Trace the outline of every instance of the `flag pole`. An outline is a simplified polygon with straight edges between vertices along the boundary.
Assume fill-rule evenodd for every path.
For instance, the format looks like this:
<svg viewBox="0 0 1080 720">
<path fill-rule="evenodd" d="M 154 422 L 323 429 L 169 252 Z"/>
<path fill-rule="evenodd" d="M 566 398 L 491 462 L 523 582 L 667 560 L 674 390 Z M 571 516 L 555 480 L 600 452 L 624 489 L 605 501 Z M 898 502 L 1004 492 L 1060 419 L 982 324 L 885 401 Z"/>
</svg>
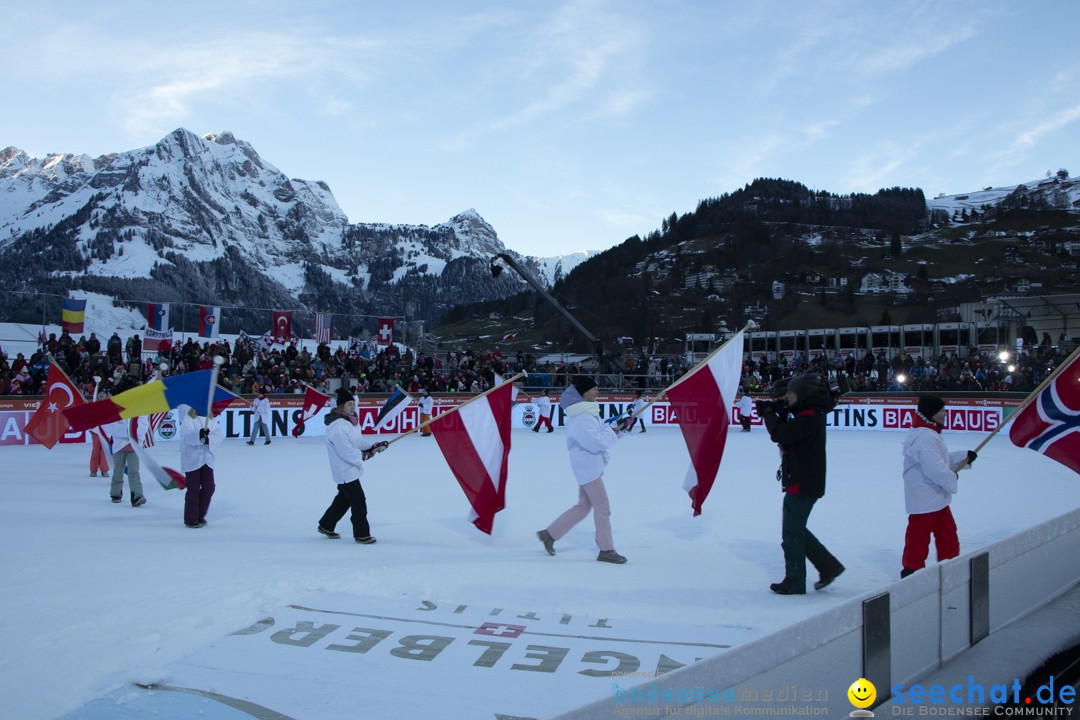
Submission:
<svg viewBox="0 0 1080 720">
<path fill-rule="evenodd" d="M 204 429 L 208 429 L 210 420 L 213 415 L 212 410 L 213 400 L 217 386 L 217 381 L 220 369 L 224 362 L 224 357 L 220 355 L 215 355 L 213 359 L 214 365 L 212 373 L 207 403 L 207 413 L 204 425 Z"/>
<path fill-rule="evenodd" d="M 485 391 L 454 407 L 435 418 L 431 419 L 417 427 L 401 433 L 387 442 L 387 446 L 413 433 L 417 432 L 450 414 L 458 411 L 467 405 L 486 396 L 504 386 L 510 384 L 522 378 L 527 377 L 527 373 L 521 372 L 505 380 L 498 385 Z"/>
<path fill-rule="evenodd" d="M 731 336 L 722 344 L 711 352 L 703 359 L 687 372 L 645 404 L 637 411 L 631 414 L 630 417 L 635 419 L 649 407 L 660 400 L 672 389 L 681 383 L 720 352 L 740 333 L 744 333 L 756 326 L 756 323 L 749 321 L 741 330 Z"/>
<path fill-rule="evenodd" d="M 1040 383 L 1013 411 L 1008 419 L 987 435 L 973 452 L 977 453 L 1002 429 L 1034 401 L 1049 383 L 1068 367 L 1080 352 L 1079 346 L 1059 364 L 1057 368 Z M 954 468 L 954 472 L 958 471 L 968 464 L 966 460 Z"/>
</svg>

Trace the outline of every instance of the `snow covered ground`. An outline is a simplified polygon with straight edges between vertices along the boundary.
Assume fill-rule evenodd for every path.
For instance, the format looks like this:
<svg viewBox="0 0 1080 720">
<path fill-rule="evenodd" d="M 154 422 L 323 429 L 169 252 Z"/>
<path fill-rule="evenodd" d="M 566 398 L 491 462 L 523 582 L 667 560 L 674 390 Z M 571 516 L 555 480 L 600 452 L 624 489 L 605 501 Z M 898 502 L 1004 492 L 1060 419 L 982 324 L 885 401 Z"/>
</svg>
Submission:
<svg viewBox="0 0 1080 720">
<path fill-rule="evenodd" d="M 823 611 L 896 579 L 905 522 L 900 474 L 900 432 L 830 431 L 828 494 L 811 515 L 810 527 L 848 568 L 829 589 L 802 597 L 776 597 L 767 587 L 783 575 L 776 448 L 762 431 L 732 432 L 719 477 L 701 517 L 693 518 L 681 484 L 688 460 L 681 436 L 673 429 L 655 428 L 623 439 L 606 474 L 617 549 L 630 559 L 623 567 L 597 563 L 590 518 L 576 528 L 547 557 L 534 534 L 576 499 L 561 430 L 552 435 L 514 431 L 506 510 L 497 516 L 492 538 L 477 532 L 467 520 L 468 506 L 432 439 L 408 437 L 371 462 L 364 480 L 376 546 L 360 546 L 347 539 L 333 542 L 315 534 L 317 520 L 334 493 L 321 438 L 276 438 L 269 447 L 228 440 L 219 453 L 218 488 L 205 529 L 191 530 L 181 524 L 183 495 L 146 481 L 147 506 L 109 503 L 108 479 L 88 477 L 89 446 L 0 447 L 0 575 L 4 579 L 0 595 L 0 691 L 6 719 L 56 719 L 105 694 L 143 683 L 171 683 L 182 660 L 289 606 L 316 606 L 329 597 L 347 597 L 377 613 L 387 607 L 507 608 L 544 617 L 607 618 L 624 628 L 679 627 L 711 642 L 744 642 Z M 1002 433 L 983 450 L 953 503 L 963 551 L 974 550 L 1080 506 L 1080 483 L 1071 471 L 1037 454 L 1013 447 Z M 610 678 L 565 694 L 551 691 L 543 672 L 453 674 L 439 670 L 446 665 L 401 662 L 386 674 L 373 653 L 354 656 L 366 683 L 381 682 L 387 693 L 413 693 L 422 672 L 423 696 L 443 700 L 439 718 L 488 717 L 463 698 L 495 692 L 482 684 L 512 674 L 522 701 L 518 714 L 546 718 L 610 693 Z M 375 697 L 324 678 L 326 695 L 351 697 L 352 717 L 389 717 L 372 710 Z M 326 707 L 275 708 L 293 718 L 340 717 Z M 178 466 L 178 444 L 161 443 L 150 451 L 165 465 Z M 975 447 L 982 435 L 950 432 L 945 439 L 952 448 Z M 334 653 L 311 653 L 313 663 Z"/>
</svg>

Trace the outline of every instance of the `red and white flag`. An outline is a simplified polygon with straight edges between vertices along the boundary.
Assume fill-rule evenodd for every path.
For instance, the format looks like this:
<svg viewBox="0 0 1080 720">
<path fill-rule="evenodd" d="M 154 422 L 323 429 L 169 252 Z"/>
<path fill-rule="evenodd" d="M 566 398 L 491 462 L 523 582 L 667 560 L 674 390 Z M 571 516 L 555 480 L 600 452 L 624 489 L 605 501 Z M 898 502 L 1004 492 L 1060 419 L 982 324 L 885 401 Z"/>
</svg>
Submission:
<svg viewBox="0 0 1080 720">
<path fill-rule="evenodd" d="M 304 405 L 301 416 L 291 431 L 292 437 L 299 437 L 304 431 L 304 424 L 320 412 L 331 400 L 331 396 L 322 393 L 309 386 L 305 386 L 305 392 Z"/>
<path fill-rule="evenodd" d="M 272 333 L 276 344 L 286 345 L 292 336 L 291 319 L 292 311 L 281 311 L 275 310 L 273 313 L 273 329 Z"/>
<path fill-rule="evenodd" d="M 1080 474 L 1080 353 L 1039 393 L 1037 398 L 1030 403 L 1015 417 L 1010 432 L 1010 439 L 1015 445 L 1035 450 Z"/>
<path fill-rule="evenodd" d="M 50 357 L 45 396 L 38 408 L 25 427 L 25 432 L 47 448 L 52 449 L 69 428 L 70 423 L 62 411 L 70 407 L 81 405 L 86 402 L 78 389 Z"/>
<path fill-rule="evenodd" d="M 392 342 L 394 319 L 382 317 L 378 319 L 377 334 L 377 345 L 381 347 L 388 347 Z"/>
<path fill-rule="evenodd" d="M 723 455 L 742 366 L 743 334 L 741 330 L 728 341 L 720 351 L 698 366 L 667 391 L 667 396 L 673 408 L 691 458 L 691 466 L 687 473 L 684 488 L 690 495 L 694 516 L 700 515 L 702 506 L 714 483 Z"/>
<path fill-rule="evenodd" d="M 507 475 L 507 460 L 511 445 L 511 383 L 505 383 L 461 407 L 457 411 L 443 414 L 429 426 L 451 470 L 468 499 L 474 514 L 473 524 L 484 533 L 491 534 L 495 514 L 505 506 L 505 487 Z"/>
</svg>

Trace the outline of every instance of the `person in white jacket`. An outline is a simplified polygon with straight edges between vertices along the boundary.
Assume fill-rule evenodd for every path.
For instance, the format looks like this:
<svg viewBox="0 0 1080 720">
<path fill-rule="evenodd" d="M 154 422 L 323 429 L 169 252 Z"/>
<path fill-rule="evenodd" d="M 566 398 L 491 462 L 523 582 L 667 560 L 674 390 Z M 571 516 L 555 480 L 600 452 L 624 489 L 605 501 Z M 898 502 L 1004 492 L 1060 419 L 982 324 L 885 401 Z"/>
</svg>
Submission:
<svg viewBox="0 0 1080 720">
<path fill-rule="evenodd" d="M 259 435 L 260 430 L 265 439 L 264 445 L 271 444 L 269 426 L 270 418 L 270 403 L 264 390 L 260 390 L 257 397 L 252 404 L 252 410 L 254 421 L 252 427 L 251 434 L 246 444 L 252 446 Z"/>
<path fill-rule="evenodd" d="M 373 544 L 377 540 L 371 535 L 367 514 L 366 498 L 359 479 L 364 473 L 364 463 L 387 447 L 387 441 L 375 442 L 363 435 L 355 420 L 355 403 L 351 392 L 344 387 L 337 391 L 336 407 L 326 416 L 326 445 L 332 477 L 337 487 L 337 494 L 319 521 L 317 531 L 331 540 L 342 537 L 335 530 L 337 522 L 343 518 L 346 511 L 351 509 L 351 518 L 354 540 L 361 544 Z"/>
<path fill-rule="evenodd" d="M 126 467 L 130 489 L 130 498 L 133 508 L 146 504 L 141 481 L 139 459 L 131 445 L 139 442 L 139 417 L 122 419 L 105 425 L 101 428 L 111 441 L 113 453 L 113 471 L 111 481 L 110 495 L 113 503 L 121 503 L 122 497 L 124 472 Z"/>
<path fill-rule="evenodd" d="M 549 396 L 549 391 L 545 389 L 535 402 L 537 409 L 537 421 L 532 431 L 538 433 L 543 426 L 546 425 L 548 434 L 554 431 L 551 420 L 551 415 L 552 405 Z"/>
<path fill-rule="evenodd" d="M 182 419 L 180 427 L 181 449 L 181 471 L 185 473 L 186 492 L 184 510 L 184 525 L 189 528 L 201 528 L 207 526 L 206 517 L 216 487 L 214 471 L 215 449 L 224 439 L 224 434 L 217 418 L 201 418 L 193 407 L 185 407 L 180 410 Z"/>
<path fill-rule="evenodd" d="M 949 506 L 953 495 L 957 492 L 958 480 L 956 469 L 967 469 L 978 455 L 972 451 L 950 452 L 940 435 L 947 415 L 944 401 L 939 397 L 931 395 L 920 396 L 912 428 L 906 436 L 903 445 L 903 473 L 906 511 L 909 515 L 902 558 L 901 579 L 924 567 L 929 551 L 930 538 L 934 536 L 938 562 L 959 556 L 959 543 L 956 524 Z"/>
<path fill-rule="evenodd" d="M 537 535 L 549 555 L 555 555 L 554 543 L 562 537 L 592 510 L 595 524 L 595 541 L 600 551 L 596 560 L 619 564 L 628 560 L 614 549 L 610 520 L 610 506 L 602 476 L 610 458 L 610 450 L 625 431 L 628 419 L 624 418 L 614 429 L 599 419 L 599 406 L 596 400 L 598 392 L 596 382 L 582 376 L 563 392 L 560 403 L 566 415 L 567 445 L 571 467 L 579 487 L 578 502 Z"/>
</svg>

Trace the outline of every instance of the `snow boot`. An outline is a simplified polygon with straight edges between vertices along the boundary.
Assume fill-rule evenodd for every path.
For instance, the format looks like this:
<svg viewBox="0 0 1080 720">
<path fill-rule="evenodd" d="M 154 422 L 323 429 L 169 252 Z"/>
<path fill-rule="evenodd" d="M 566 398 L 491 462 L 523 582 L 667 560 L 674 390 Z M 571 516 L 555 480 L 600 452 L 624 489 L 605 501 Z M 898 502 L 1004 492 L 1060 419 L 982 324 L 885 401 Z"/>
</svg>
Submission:
<svg viewBox="0 0 1080 720">
<path fill-rule="evenodd" d="M 804 595 L 806 591 L 804 584 L 799 584 L 796 580 L 786 577 L 779 583 L 774 583 L 770 585 L 770 589 L 775 593 L 782 595 Z"/>
<path fill-rule="evenodd" d="M 843 565 L 838 565 L 837 567 L 829 571 L 821 573 L 818 581 L 814 583 L 814 590 L 821 590 L 831 584 L 837 577 L 843 573 L 845 569 Z"/>
<path fill-rule="evenodd" d="M 361 544 L 372 544 L 376 543 L 376 539 L 371 536 L 366 536 L 364 537 L 355 537 L 354 539 L 356 543 Z"/>
<path fill-rule="evenodd" d="M 146 504 L 146 500 L 145 497 L 132 495 L 131 500 L 132 507 L 139 507 Z"/>
<path fill-rule="evenodd" d="M 333 531 L 326 530 L 321 525 L 317 527 L 318 532 L 323 535 L 330 539 L 340 539 L 341 535 Z"/>
</svg>

